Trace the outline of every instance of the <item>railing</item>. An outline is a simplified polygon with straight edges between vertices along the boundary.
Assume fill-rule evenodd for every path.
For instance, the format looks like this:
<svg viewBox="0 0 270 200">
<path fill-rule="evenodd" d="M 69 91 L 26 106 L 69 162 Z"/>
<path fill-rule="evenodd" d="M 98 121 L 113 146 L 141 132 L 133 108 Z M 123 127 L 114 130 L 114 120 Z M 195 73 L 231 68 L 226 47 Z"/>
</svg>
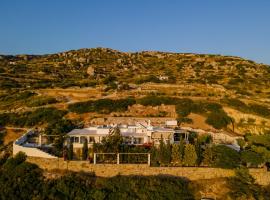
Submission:
<svg viewBox="0 0 270 200">
<path fill-rule="evenodd" d="M 151 157 L 150 153 L 94 153 L 94 159 L 93 163 L 96 164 L 100 163 L 105 164 L 146 164 L 150 166 L 151 161 Z"/>
</svg>

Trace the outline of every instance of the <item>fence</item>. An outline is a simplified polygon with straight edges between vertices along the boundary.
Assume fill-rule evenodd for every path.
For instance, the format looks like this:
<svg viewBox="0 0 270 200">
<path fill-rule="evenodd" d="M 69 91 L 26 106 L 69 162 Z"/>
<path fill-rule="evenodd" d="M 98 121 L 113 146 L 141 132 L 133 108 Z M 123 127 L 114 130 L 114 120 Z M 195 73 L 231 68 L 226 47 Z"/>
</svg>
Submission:
<svg viewBox="0 0 270 200">
<path fill-rule="evenodd" d="M 150 167 L 151 159 L 150 153 L 94 153 L 94 159 L 93 163 L 96 164 L 145 164 L 147 163 Z"/>
</svg>

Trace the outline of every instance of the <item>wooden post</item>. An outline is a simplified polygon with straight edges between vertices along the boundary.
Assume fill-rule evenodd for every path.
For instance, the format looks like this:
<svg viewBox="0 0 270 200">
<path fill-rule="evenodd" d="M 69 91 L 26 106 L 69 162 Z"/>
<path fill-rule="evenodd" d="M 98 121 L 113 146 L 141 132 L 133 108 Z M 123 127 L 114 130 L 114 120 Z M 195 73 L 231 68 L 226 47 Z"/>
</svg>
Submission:
<svg viewBox="0 0 270 200">
<path fill-rule="evenodd" d="M 120 157 L 118 152 L 117 155 L 117 164 L 120 164 Z"/>
<path fill-rule="evenodd" d="M 152 154 L 148 153 L 148 166 L 150 166 L 151 162 L 151 155 Z"/>
<path fill-rule="evenodd" d="M 96 153 L 94 153 L 94 166 L 96 163 Z"/>
</svg>

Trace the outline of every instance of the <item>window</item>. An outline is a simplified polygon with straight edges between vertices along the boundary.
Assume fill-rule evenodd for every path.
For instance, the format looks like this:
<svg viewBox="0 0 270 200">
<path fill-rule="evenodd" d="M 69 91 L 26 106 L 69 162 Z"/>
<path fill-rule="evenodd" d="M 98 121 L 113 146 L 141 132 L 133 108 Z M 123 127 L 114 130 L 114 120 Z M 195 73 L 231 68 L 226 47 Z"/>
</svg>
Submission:
<svg viewBox="0 0 270 200">
<path fill-rule="evenodd" d="M 74 137 L 70 137 L 70 142 L 73 143 L 74 143 Z"/>
<path fill-rule="evenodd" d="M 131 144 L 131 137 L 124 137 L 123 139 L 125 144 Z"/>
<path fill-rule="evenodd" d="M 81 136 L 80 139 L 80 143 L 84 143 L 87 138 L 85 136 Z"/>
<path fill-rule="evenodd" d="M 74 143 L 79 143 L 79 137 L 74 137 Z"/>
<path fill-rule="evenodd" d="M 142 144 L 142 140 L 143 142 L 142 138 L 134 138 L 134 144 Z"/>
</svg>

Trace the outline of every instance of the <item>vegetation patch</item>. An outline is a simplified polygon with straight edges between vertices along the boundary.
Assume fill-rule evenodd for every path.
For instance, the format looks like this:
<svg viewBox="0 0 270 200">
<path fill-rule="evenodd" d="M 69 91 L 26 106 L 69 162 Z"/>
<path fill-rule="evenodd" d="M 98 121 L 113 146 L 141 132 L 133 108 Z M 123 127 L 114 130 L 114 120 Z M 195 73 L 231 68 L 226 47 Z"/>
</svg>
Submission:
<svg viewBox="0 0 270 200">
<path fill-rule="evenodd" d="M 52 122 L 57 121 L 62 118 L 66 113 L 67 115 L 67 111 L 63 110 L 59 110 L 53 107 L 48 107 L 50 108 L 39 108 L 34 111 L 21 113 L 4 113 L 0 114 L 0 125 L 5 126 L 9 125 L 12 126 L 26 127 L 30 127 L 38 125 L 50 123 Z"/>
<path fill-rule="evenodd" d="M 131 98 L 126 98 L 128 99 L 119 99 L 115 100 L 109 99 L 101 99 L 94 101 L 90 100 L 90 101 L 74 103 L 75 104 L 70 104 L 68 107 L 69 111 L 77 113 L 81 113 L 92 112 L 103 113 L 107 114 L 113 112 L 122 112 L 127 110 L 129 105 L 130 106 L 131 106 L 135 104 L 137 102 L 135 100 Z"/>
</svg>

